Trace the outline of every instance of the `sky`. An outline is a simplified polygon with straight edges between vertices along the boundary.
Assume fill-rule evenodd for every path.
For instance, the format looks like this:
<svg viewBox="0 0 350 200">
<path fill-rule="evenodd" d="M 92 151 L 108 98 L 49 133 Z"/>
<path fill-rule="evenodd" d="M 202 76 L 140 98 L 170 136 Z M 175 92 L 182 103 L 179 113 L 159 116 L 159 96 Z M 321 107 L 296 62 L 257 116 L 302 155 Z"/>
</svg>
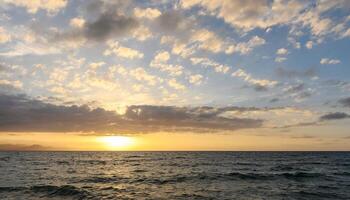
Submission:
<svg viewBox="0 0 350 200">
<path fill-rule="evenodd" d="M 0 0 L 0 150 L 248 150 L 350 150 L 350 0 L 214 0 L 135 1 L 79 0 Z"/>
</svg>

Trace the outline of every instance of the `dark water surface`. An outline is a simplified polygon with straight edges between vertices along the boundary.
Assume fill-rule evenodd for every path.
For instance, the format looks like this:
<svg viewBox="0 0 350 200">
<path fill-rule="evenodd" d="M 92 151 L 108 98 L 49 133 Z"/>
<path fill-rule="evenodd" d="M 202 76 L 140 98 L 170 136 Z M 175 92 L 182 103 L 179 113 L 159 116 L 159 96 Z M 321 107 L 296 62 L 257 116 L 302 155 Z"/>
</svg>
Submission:
<svg viewBox="0 0 350 200">
<path fill-rule="evenodd" d="M 0 152 L 0 199 L 122 199 L 255 199 L 339 199 L 350 200 L 350 152 L 344 152 Z"/>
</svg>

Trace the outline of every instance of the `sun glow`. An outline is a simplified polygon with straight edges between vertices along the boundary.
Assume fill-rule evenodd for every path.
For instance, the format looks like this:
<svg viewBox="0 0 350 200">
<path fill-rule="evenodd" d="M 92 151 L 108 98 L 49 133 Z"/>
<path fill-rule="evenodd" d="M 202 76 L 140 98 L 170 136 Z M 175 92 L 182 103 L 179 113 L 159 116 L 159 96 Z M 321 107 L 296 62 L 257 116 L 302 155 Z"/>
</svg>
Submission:
<svg viewBox="0 0 350 200">
<path fill-rule="evenodd" d="M 105 136 L 98 139 L 109 149 L 114 150 L 126 150 L 132 147 L 135 143 L 135 139 L 131 137 L 123 136 Z"/>
</svg>

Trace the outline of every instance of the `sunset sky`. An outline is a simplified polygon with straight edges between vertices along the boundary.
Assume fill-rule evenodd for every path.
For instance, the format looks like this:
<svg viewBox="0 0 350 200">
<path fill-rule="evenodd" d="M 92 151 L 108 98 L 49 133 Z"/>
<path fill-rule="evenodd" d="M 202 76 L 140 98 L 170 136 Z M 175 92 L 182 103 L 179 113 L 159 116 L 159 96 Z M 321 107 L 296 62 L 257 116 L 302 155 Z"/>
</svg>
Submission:
<svg viewBox="0 0 350 200">
<path fill-rule="evenodd" d="M 141 1 L 70 0 L 0 0 L 0 150 L 350 150 L 350 1 L 346 0 L 212 0 Z"/>
</svg>

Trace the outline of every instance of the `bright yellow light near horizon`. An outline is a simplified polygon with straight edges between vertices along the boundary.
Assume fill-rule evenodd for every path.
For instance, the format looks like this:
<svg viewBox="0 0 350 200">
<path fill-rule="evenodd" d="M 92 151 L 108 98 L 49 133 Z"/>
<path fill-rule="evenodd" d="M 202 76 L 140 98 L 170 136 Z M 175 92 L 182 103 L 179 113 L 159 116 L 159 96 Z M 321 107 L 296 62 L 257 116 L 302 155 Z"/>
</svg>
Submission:
<svg viewBox="0 0 350 200">
<path fill-rule="evenodd" d="M 135 143 L 135 139 L 131 137 L 125 136 L 104 136 L 99 138 L 99 139 L 108 149 L 113 150 L 124 150 L 128 149 L 134 145 Z"/>
</svg>

